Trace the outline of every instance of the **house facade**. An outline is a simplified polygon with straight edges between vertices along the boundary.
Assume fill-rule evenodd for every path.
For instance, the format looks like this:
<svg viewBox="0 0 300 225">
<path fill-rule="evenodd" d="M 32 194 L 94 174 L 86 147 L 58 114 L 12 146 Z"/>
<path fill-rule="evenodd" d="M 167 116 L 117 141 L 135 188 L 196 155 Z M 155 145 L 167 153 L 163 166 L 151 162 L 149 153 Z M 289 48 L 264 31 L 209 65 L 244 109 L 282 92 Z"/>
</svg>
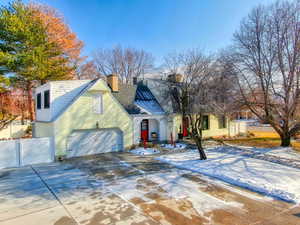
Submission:
<svg viewBox="0 0 300 225">
<path fill-rule="evenodd" d="M 54 137 L 56 156 L 65 155 L 68 157 L 81 156 L 106 152 L 121 151 L 139 143 L 142 141 L 160 141 L 177 140 L 179 132 L 182 132 L 182 119 L 180 115 L 175 113 L 169 108 L 170 104 L 165 103 L 165 99 L 160 94 L 161 92 L 155 86 L 155 82 L 150 80 L 138 82 L 132 85 L 128 85 L 120 83 L 116 75 L 111 75 L 107 77 L 107 82 L 101 79 L 89 80 L 52 81 L 35 89 L 36 120 L 33 131 L 35 137 Z M 205 137 L 214 136 L 228 135 L 228 127 L 220 128 L 218 119 L 212 115 L 207 115 L 208 121 L 208 128 L 204 133 Z"/>
</svg>

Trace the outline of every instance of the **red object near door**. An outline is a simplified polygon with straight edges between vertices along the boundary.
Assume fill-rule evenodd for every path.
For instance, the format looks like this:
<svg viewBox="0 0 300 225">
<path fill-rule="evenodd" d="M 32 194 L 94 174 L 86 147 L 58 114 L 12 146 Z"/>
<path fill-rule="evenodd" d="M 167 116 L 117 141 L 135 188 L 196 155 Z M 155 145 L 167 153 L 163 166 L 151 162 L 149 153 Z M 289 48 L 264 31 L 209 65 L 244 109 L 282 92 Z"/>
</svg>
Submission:
<svg viewBox="0 0 300 225">
<path fill-rule="evenodd" d="M 183 118 L 182 125 L 183 123 L 183 137 L 187 137 L 188 135 L 188 118 Z"/>
<path fill-rule="evenodd" d="M 141 126 L 141 139 L 144 141 L 148 141 L 149 135 L 149 124 L 148 119 L 144 119 L 143 121 L 142 119 Z"/>
</svg>

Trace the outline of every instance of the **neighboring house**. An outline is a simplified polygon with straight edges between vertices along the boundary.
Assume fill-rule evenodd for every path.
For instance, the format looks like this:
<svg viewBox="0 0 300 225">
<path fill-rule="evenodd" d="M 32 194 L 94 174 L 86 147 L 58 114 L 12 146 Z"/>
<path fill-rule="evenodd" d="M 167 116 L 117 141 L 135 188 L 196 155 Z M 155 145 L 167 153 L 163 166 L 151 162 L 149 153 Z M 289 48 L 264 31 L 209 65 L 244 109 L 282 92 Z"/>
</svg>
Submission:
<svg viewBox="0 0 300 225">
<path fill-rule="evenodd" d="M 177 141 L 177 136 L 181 129 L 182 123 L 181 116 L 173 111 L 170 102 L 166 103 L 166 98 L 163 97 L 159 89 L 154 87 L 156 81 L 148 79 L 143 81 L 137 82 L 133 85 L 120 84 L 116 75 L 111 75 L 107 77 L 107 83 L 101 79 L 89 80 L 52 81 L 35 89 L 36 107 L 36 119 L 33 132 L 35 137 L 53 137 L 55 143 L 56 155 L 67 155 L 67 157 L 79 156 L 114 151 L 120 151 L 140 143 L 141 140 L 152 141 L 166 141 L 172 138 Z M 228 135 L 227 121 L 224 121 L 224 127 L 219 127 L 220 124 L 219 119 L 212 115 L 207 115 L 207 130 L 203 132 L 205 137 L 214 136 Z"/>
<path fill-rule="evenodd" d="M 28 120 L 22 120 L 18 118 L 11 122 L 4 128 L 0 130 L 0 140 L 21 138 L 25 136 L 26 134 L 27 129 L 30 127 L 31 122 Z"/>
</svg>

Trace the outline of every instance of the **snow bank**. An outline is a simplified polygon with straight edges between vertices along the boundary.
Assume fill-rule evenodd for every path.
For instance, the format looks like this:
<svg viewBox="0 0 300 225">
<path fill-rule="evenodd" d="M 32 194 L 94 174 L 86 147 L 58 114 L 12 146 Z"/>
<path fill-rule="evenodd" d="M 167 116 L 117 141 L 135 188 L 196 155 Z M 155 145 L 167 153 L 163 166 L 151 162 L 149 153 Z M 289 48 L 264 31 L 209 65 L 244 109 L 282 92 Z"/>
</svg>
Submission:
<svg viewBox="0 0 300 225">
<path fill-rule="evenodd" d="M 136 148 L 138 149 L 134 149 L 130 151 L 132 153 L 138 155 L 151 155 L 160 153 L 161 152 L 157 149 L 151 148 Z"/>
<path fill-rule="evenodd" d="M 160 146 L 164 148 L 167 149 L 174 150 L 178 150 L 185 149 L 187 145 L 183 143 L 176 143 L 175 146 L 171 144 L 164 144 Z"/>
<path fill-rule="evenodd" d="M 171 154 L 173 155 L 167 155 L 156 158 L 161 161 L 174 165 L 174 166 L 196 172 L 219 179 L 228 183 L 236 185 L 274 197 L 291 202 L 300 203 L 300 169 L 293 168 L 270 162 L 262 160 L 250 158 L 242 156 L 210 151 L 207 151 L 208 160 L 204 161 L 198 160 L 198 153 L 190 151 L 190 152 Z"/>
</svg>

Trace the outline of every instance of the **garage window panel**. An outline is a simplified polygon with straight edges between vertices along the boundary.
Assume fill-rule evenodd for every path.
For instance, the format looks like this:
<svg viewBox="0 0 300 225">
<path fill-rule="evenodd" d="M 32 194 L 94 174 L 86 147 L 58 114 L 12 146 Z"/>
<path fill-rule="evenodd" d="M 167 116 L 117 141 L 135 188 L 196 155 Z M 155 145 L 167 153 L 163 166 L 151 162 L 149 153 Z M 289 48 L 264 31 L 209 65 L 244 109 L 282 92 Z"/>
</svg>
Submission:
<svg viewBox="0 0 300 225">
<path fill-rule="evenodd" d="M 102 94 L 98 93 L 100 94 L 94 94 L 93 97 L 93 102 L 92 104 L 93 108 L 93 112 L 97 114 L 102 114 L 103 112 L 103 98 Z"/>
</svg>

